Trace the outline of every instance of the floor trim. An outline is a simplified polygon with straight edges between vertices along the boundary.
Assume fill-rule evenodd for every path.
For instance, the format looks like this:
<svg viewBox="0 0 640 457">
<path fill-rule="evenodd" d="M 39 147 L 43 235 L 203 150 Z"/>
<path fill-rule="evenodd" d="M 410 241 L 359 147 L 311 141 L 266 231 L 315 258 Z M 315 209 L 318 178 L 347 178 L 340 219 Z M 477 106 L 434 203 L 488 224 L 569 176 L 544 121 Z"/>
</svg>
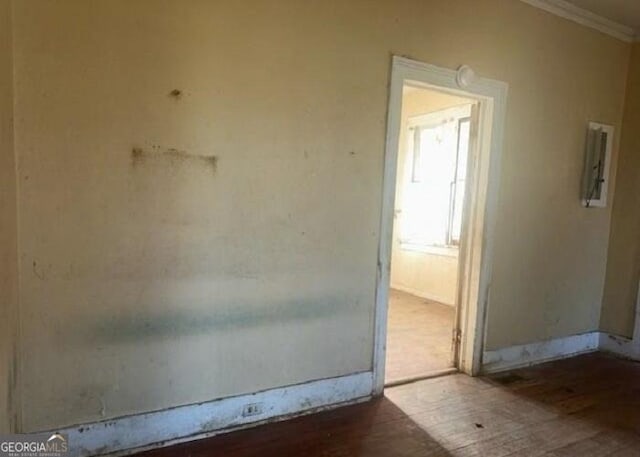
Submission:
<svg viewBox="0 0 640 457">
<path fill-rule="evenodd" d="M 620 336 L 613 334 L 602 332 L 600 334 L 599 346 L 601 350 L 613 353 L 625 357 L 640 361 L 640 283 L 639 285 L 636 300 L 634 329 L 633 329 L 631 338 Z"/>
<path fill-rule="evenodd" d="M 523 367 L 554 360 L 565 358 L 598 350 L 600 343 L 600 332 L 590 332 L 582 334 L 533 343 L 508 347 L 492 351 L 485 351 L 483 355 L 483 363 L 482 372 L 488 374 Z"/>
<path fill-rule="evenodd" d="M 636 360 L 640 360 L 640 341 L 616 335 L 611 334 L 604 332 L 600 332 L 599 348 L 603 351 L 609 352 L 617 355 Z"/>
<path fill-rule="evenodd" d="M 348 403 L 353 403 L 370 398 L 373 388 L 373 372 L 364 372 L 345 376 L 308 382 L 301 384 L 196 404 L 76 426 L 56 431 L 68 435 L 70 446 L 68 457 L 85 457 L 99 455 L 125 455 L 142 450 L 161 447 L 207 437 L 234 430 L 329 408 Z M 248 405 L 259 405 L 262 410 L 261 414 L 247 416 L 242 413 Z"/>
</svg>

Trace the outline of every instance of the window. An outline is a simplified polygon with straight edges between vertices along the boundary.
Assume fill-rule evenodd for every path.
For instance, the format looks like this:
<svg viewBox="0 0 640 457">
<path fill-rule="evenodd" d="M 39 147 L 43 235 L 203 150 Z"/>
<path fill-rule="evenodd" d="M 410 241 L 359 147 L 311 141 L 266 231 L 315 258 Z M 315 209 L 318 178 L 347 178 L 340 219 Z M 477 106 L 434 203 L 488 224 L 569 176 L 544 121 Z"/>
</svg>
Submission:
<svg viewBox="0 0 640 457">
<path fill-rule="evenodd" d="M 403 186 L 400 202 L 401 215 L 400 240 L 403 247 L 409 249 L 421 249 L 432 246 L 446 247 L 459 245 L 462 226 L 462 216 L 471 124 L 471 104 L 411 118 L 409 122 L 406 179 L 402 179 Z"/>
</svg>

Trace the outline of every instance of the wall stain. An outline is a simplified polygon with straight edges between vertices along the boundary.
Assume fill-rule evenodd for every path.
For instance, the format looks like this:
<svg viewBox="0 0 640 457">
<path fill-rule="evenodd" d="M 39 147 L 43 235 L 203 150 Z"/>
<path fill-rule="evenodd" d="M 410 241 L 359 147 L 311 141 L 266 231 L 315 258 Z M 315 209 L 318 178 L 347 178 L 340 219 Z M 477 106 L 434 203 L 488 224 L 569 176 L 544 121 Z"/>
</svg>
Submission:
<svg viewBox="0 0 640 457">
<path fill-rule="evenodd" d="M 303 401 L 300 403 L 300 407 L 302 410 L 306 410 L 310 409 L 313 405 L 313 403 L 311 399 L 307 397 L 305 397 Z"/>
<path fill-rule="evenodd" d="M 183 92 L 181 90 L 177 89 L 173 89 L 169 94 L 169 96 L 175 99 L 179 99 L 183 96 Z"/>
<path fill-rule="evenodd" d="M 32 265 L 32 269 L 35 276 L 39 279 L 43 281 L 45 280 L 45 275 L 44 271 L 40 271 L 37 264 L 36 260 L 34 260 Z"/>
<path fill-rule="evenodd" d="M 200 425 L 200 433 L 204 433 L 220 429 L 220 427 L 224 425 L 218 419 L 214 418 Z"/>
<path fill-rule="evenodd" d="M 73 334 L 84 338 L 109 344 L 120 343 L 137 342 L 145 340 L 173 338 L 201 334 L 206 334 L 218 331 L 228 331 L 246 328 L 279 325 L 296 321 L 307 321 L 354 314 L 357 300 L 340 300 L 305 302 L 304 300 L 287 302 L 269 307 L 260 307 L 245 305 L 237 306 L 214 313 L 198 312 L 180 309 L 166 311 L 160 314 L 141 314 L 110 316 L 97 319 L 92 315 L 93 325 L 86 325 L 87 319 L 76 319 L 83 323 L 83 327 Z"/>
<path fill-rule="evenodd" d="M 203 155 L 193 154 L 187 151 L 174 148 L 163 148 L 157 145 L 153 145 L 150 151 L 138 146 L 134 146 L 131 151 L 131 162 L 133 167 L 142 166 L 148 160 L 154 160 L 159 159 L 166 160 L 172 165 L 189 162 L 198 162 L 210 168 L 212 173 L 217 172 L 218 157 L 214 155 Z"/>
</svg>

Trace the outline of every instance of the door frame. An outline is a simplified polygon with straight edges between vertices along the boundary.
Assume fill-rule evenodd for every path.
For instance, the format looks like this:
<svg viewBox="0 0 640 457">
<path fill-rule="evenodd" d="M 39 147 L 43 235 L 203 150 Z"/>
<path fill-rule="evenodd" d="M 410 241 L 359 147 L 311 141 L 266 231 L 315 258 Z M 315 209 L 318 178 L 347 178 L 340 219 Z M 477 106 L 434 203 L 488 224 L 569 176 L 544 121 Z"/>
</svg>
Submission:
<svg viewBox="0 0 640 457">
<path fill-rule="evenodd" d="M 470 375 L 476 375 L 480 372 L 485 335 L 487 305 L 489 296 L 499 184 L 508 85 L 500 81 L 483 78 L 478 78 L 463 89 L 458 85 L 457 78 L 458 72 L 398 56 L 393 56 L 388 110 L 383 182 L 382 206 L 377 268 L 373 363 L 374 396 L 382 394 L 384 389 L 388 303 L 389 294 L 391 259 L 398 151 L 401 124 L 402 94 L 405 83 L 471 99 L 479 102 L 478 146 L 469 173 L 473 183 L 465 200 L 467 217 L 464 238 L 461 242 L 459 259 L 461 275 L 458 280 L 457 302 L 460 340 L 454 359 L 459 370 Z"/>
</svg>

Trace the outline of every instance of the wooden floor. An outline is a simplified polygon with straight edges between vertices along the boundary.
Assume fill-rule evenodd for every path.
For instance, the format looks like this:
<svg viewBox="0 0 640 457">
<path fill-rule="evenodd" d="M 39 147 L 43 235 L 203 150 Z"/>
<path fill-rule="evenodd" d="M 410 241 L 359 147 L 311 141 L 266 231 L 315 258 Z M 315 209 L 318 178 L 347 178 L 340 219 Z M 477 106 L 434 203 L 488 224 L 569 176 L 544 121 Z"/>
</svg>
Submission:
<svg viewBox="0 0 640 457">
<path fill-rule="evenodd" d="M 394 382 L 402 379 L 413 378 L 452 367 L 452 332 L 454 324 L 454 307 L 423 299 L 410 294 L 392 289 L 390 293 L 389 301 L 386 362 L 386 383 Z"/>
<path fill-rule="evenodd" d="M 387 389 L 385 397 L 369 402 L 150 452 L 144 457 L 251 457 L 301 456 L 308 457 L 416 457 L 445 456 L 510 457 L 531 456 L 558 457 L 613 457 L 640 456 L 640 364 L 601 354 L 592 354 L 487 378 L 472 378 L 458 374 Z"/>
</svg>

